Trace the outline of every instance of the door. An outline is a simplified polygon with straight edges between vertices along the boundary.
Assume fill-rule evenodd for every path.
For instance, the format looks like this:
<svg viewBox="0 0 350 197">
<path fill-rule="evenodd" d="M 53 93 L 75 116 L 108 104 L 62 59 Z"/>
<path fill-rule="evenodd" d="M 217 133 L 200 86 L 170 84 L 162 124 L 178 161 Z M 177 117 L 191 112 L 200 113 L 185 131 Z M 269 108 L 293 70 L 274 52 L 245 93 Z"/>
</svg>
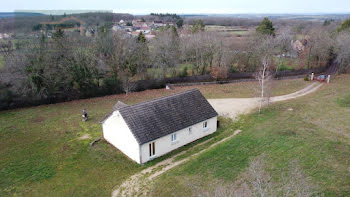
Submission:
<svg viewBox="0 0 350 197">
<path fill-rule="evenodd" d="M 155 142 L 153 142 L 149 144 L 149 156 L 152 157 L 155 155 Z"/>
</svg>

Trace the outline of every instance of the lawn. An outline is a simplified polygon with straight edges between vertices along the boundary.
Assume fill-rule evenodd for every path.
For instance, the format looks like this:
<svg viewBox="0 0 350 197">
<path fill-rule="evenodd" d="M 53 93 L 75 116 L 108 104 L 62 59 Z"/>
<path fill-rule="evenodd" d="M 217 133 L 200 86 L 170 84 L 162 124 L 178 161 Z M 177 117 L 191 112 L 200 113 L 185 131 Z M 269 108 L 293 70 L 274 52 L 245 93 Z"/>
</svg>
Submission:
<svg viewBox="0 0 350 197">
<path fill-rule="evenodd" d="M 176 87 L 175 91 L 181 91 L 193 88 L 197 88 L 208 98 L 243 98 L 256 97 L 259 95 L 258 88 L 258 82 L 254 82 L 250 81 L 252 82 L 234 83 L 218 85 L 202 85 L 194 86 Z M 273 81 L 273 90 L 272 95 L 277 96 L 286 94 L 294 92 L 303 88 L 310 84 L 310 82 L 307 82 L 302 79 L 293 79 L 291 80 L 283 80 Z"/>
<path fill-rule="evenodd" d="M 102 136 L 102 130 L 99 122 L 118 100 L 131 104 L 179 92 L 193 87 L 184 87 L 173 90 L 157 89 L 123 95 L 115 95 L 56 104 L 5 111 L 0 111 L 0 196 L 16 195 L 37 196 L 90 196 L 109 196 L 114 187 L 120 184 L 131 175 L 156 162 L 141 166 L 129 160 L 119 151 L 102 141 L 91 147 L 90 142 Z M 207 98 L 220 98 L 236 96 L 241 97 L 248 97 L 254 95 L 254 82 L 221 85 L 197 86 Z M 277 81 L 275 94 L 290 93 L 309 84 L 301 79 Z M 87 109 L 91 119 L 87 122 L 81 122 L 81 111 L 83 107 Z M 224 121 L 223 129 L 231 125 L 228 121 Z M 87 134 L 91 135 L 89 139 L 78 139 Z M 333 128 L 342 127 L 338 124 L 334 124 Z M 340 107 L 339 103 L 344 103 L 342 99 L 336 104 Z M 223 131 L 219 133 L 228 134 Z"/>
<path fill-rule="evenodd" d="M 248 173 L 249 162 L 264 155 L 265 159 L 265 165 L 264 169 L 272 178 L 271 182 L 275 184 L 275 192 L 283 187 L 284 181 L 294 178 L 288 173 L 294 160 L 297 162 L 306 181 L 303 185 L 310 185 L 313 195 L 328 196 L 350 196 L 350 175 L 349 171 L 350 161 L 350 107 L 349 103 L 350 81 L 350 75 L 342 75 L 335 79 L 331 84 L 323 86 L 320 90 L 310 95 L 293 100 L 274 104 L 268 108 L 263 110 L 262 114 L 255 113 L 241 117 L 240 126 L 243 132 L 230 140 L 199 156 L 189 162 L 162 175 L 153 184 L 150 195 L 155 196 L 171 196 L 212 195 L 217 194 L 216 188 L 221 188 L 218 193 L 229 190 L 235 190 L 240 191 L 244 188 L 245 178 Z M 237 123 L 228 123 L 237 128 Z M 284 193 L 283 188 L 279 194 Z"/>
</svg>

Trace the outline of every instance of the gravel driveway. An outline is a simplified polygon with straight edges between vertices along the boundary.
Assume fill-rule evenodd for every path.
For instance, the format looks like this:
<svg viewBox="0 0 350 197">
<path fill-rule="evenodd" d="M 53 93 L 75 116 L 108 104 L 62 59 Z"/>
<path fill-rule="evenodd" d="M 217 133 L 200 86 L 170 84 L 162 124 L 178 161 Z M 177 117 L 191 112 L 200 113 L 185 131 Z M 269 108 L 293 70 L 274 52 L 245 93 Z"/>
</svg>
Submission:
<svg viewBox="0 0 350 197">
<path fill-rule="evenodd" d="M 219 115 L 229 117 L 233 119 L 237 119 L 238 115 L 248 113 L 250 112 L 259 106 L 259 104 L 260 98 L 229 98 L 225 99 L 208 99 L 209 102 L 219 114 Z M 287 100 L 292 99 L 306 95 L 311 93 L 315 91 L 323 85 L 322 83 L 315 82 L 310 85 L 299 91 L 286 95 L 272 97 L 270 98 L 270 102 L 275 102 Z"/>
</svg>

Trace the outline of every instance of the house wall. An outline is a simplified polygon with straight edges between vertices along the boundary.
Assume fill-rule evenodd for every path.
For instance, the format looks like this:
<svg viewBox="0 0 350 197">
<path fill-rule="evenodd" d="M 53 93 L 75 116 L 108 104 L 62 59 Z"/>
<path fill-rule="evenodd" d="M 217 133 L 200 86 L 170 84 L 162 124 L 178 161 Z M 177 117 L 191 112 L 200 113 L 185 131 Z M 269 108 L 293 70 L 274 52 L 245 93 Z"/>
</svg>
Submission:
<svg viewBox="0 0 350 197">
<path fill-rule="evenodd" d="M 183 129 L 176 132 L 177 141 L 173 142 L 172 143 L 171 138 L 172 134 L 165 136 L 162 137 L 148 143 L 141 145 L 141 163 L 144 163 L 155 158 L 163 155 L 182 146 L 183 146 L 198 139 L 213 133 L 217 130 L 217 117 L 213 117 L 213 118 L 207 120 L 209 126 L 205 129 L 203 129 L 203 122 L 206 122 L 204 121 L 199 123 L 192 126 L 192 134 L 189 134 L 189 127 Z M 150 157 L 149 154 L 149 143 L 153 143 L 151 142 L 155 142 L 155 156 Z"/>
<path fill-rule="evenodd" d="M 115 111 L 112 116 L 111 116 L 102 124 L 103 130 L 103 135 L 106 141 L 107 141 L 118 149 L 130 158 L 138 163 L 140 163 L 140 147 L 138 143 L 128 127 L 125 121 L 119 112 L 120 111 Z"/>
</svg>

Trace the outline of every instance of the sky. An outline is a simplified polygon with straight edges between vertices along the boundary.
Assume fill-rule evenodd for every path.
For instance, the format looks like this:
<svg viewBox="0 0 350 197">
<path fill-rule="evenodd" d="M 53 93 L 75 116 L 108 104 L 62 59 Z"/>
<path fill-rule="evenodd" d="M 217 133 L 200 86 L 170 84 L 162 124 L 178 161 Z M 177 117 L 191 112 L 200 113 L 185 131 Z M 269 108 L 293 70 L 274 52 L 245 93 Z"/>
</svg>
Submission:
<svg viewBox="0 0 350 197">
<path fill-rule="evenodd" d="M 350 13 L 350 0 L 170 0 L 172 1 L 164 0 L 0 0 L 0 12 L 9 12 L 25 10 L 105 10 L 120 13 L 143 14 L 148 14 L 152 12 L 160 13 L 195 14 L 233 14 L 256 13 L 281 14 L 306 13 L 314 14 L 319 13 Z"/>
</svg>

